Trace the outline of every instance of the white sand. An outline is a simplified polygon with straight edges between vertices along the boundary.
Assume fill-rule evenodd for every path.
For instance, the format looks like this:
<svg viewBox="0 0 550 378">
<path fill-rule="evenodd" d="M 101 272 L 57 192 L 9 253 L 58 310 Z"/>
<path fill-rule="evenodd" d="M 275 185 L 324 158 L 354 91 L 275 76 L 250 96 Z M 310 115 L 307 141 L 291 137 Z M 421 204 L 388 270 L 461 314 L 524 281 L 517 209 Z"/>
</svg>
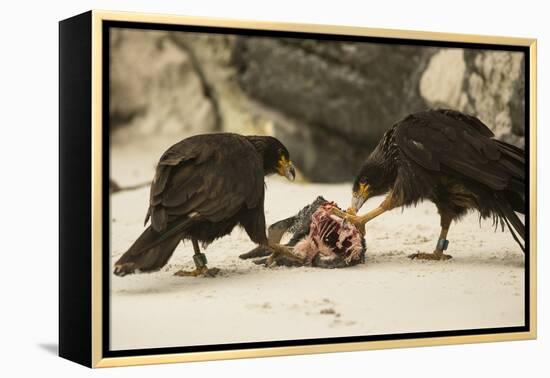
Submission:
<svg viewBox="0 0 550 378">
<path fill-rule="evenodd" d="M 312 268 L 266 268 L 238 259 L 238 255 L 254 247 L 242 230 L 236 228 L 232 234 L 213 243 L 206 251 L 211 267 L 222 268 L 222 273 L 216 278 L 177 277 L 172 274 L 181 268 L 192 269 L 192 243 L 181 244 L 167 266 L 158 273 L 132 275 L 122 278 L 111 276 L 111 349 L 125 349 L 309 338 L 516 326 L 524 324 L 524 257 L 509 233 L 495 232 L 489 221 L 479 224 L 477 215 L 473 214 L 451 227 L 449 252 L 455 258 L 444 262 L 412 261 L 406 255 L 419 251 L 432 252 L 439 232 L 439 218 L 433 205 L 425 203 L 416 208 L 392 211 L 367 224 L 367 260 L 365 264 L 345 269 L 331 270 Z M 269 178 L 267 182 L 266 213 L 268 224 L 293 214 L 319 195 L 345 206 L 349 205 L 350 185 L 290 184 L 278 178 Z M 146 209 L 148 188 L 119 193 L 112 196 L 112 263 L 120 256 L 143 230 L 142 224 Z M 376 205 L 382 199 L 371 199 L 361 213 Z M 123 170 L 115 165 L 114 172 Z"/>
</svg>

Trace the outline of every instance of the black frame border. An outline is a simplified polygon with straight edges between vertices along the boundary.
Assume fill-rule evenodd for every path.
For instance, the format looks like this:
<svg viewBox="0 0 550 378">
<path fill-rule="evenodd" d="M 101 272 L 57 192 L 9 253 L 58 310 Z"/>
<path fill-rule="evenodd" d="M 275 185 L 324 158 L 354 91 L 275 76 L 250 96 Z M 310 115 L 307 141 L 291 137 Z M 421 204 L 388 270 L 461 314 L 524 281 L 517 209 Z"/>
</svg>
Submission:
<svg viewBox="0 0 550 378">
<path fill-rule="evenodd" d="M 92 65 L 92 12 L 87 12 L 59 22 L 59 221 L 59 306 L 59 321 L 58 326 L 59 356 L 86 366 L 92 366 L 92 305 L 91 301 L 92 283 L 91 261 L 92 183 L 91 167 L 92 163 L 92 148 L 90 128 L 91 123 Z"/>
</svg>

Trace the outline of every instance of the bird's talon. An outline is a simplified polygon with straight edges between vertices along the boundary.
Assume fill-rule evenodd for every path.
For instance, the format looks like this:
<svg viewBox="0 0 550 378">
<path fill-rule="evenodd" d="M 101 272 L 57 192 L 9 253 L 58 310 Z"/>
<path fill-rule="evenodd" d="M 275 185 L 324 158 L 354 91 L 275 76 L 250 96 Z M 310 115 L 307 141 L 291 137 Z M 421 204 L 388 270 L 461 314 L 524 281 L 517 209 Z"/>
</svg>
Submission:
<svg viewBox="0 0 550 378">
<path fill-rule="evenodd" d="M 269 256 L 272 252 L 268 247 L 261 245 L 246 253 L 239 255 L 239 258 L 243 259 L 260 258 Z"/>
<path fill-rule="evenodd" d="M 214 268 L 210 268 L 205 271 L 204 274 L 204 275 L 209 277 L 213 277 L 217 276 L 217 275 L 220 271 L 220 269 L 215 267 Z"/>
<path fill-rule="evenodd" d="M 264 265 L 265 267 L 268 258 L 266 257 L 261 257 L 263 258 L 259 258 L 252 260 L 253 263 L 257 265 Z"/>
<path fill-rule="evenodd" d="M 271 255 L 263 259 L 258 259 L 254 260 L 254 263 L 259 264 L 263 263 L 265 267 L 286 266 L 300 266 L 304 265 L 305 261 L 303 257 L 294 254 L 290 248 L 277 244 L 273 244 L 268 247 L 273 251 Z"/>
<path fill-rule="evenodd" d="M 453 257 L 450 255 L 444 254 L 441 252 L 427 253 L 423 253 L 420 252 L 409 255 L 408 257 L 412 260 L 418 259 L 419 260 L 431 260 L 438 261 L 443 260 L 443 261 L 451 259 Z"/>
<path fill-rule="evenodd" d="M 196 277 L 201 276 L 210 277 L 214 277 L 220 272 L 220 268 L 209 268 L 205 266 L 202 266 L 202 267 L 194 269 L 195 270 L 187 271 L 182 269 L 174 273 L 175 276 L 186 277 Z"/>
<path fill-rule="evenodd" d="M 331 212 L 329 213 L 343 219 L 350 214 L 347 214 L 349 213 L 343 211 L 340 209 L 336 207 L 332 207 L 329 211 Z"/>
<path fill-rule="evenodd" d="M 365 235 L 365 223 L 367 222 L 363 222 L 359 217 L 355 215 L 347 214 L 343 219 L 343 224 L 351 224 L 363 235 Z"/>
</svg>

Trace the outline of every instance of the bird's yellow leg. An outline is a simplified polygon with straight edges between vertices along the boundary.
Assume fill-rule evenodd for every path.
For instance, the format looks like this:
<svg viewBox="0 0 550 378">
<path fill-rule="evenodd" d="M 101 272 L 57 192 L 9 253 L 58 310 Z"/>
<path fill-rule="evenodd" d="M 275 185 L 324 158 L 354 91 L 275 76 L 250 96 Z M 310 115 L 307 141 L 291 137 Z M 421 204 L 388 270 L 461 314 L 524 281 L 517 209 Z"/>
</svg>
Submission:
<svg viewBox="0 0 550 378">
<path fill-rule="evenodd" d="M 437 260 L 447 260 L 453 257 L 450 255 L 444 254 L 444 252 L 447 248 L 449 243 L 447 239 L 447 236 L 452 219 L 452 217 L 446 214 L 442 213 L 441 218 L 441 229 L 438 241 L 435 249 L 433 253 L 423 253 L 419 252 L 408 256 L 412 259 Z"/>
<path fill-rule="evenodd" d="M 347 215 L 344 219 L 348 222 L 354 224 L 357 229 L 365 236 L 365 227 L 366 223 L 378 216 L 387 211 L 384 207 L 380 206 L 362 216 L 360 215 Z"/>
<path fill-rule="evenodd" d="M 362 216 L 358 216 L 359 220 L 364 224 L 387 211 L 389 210 L 382 205 L 372 210 L 366 214 Z"/>
<path fill-rule="evenodd" d="M 364 215 L 356 215 L 351 211 L 344 212 L 338 209 L 334 208 L 332 211 L 332 213 L 342 218 L 347 222 L 354 224 L 357 229 L 364 235 L 365 233 L 365 224 L 376 217 L 391 209 L 395 207 L 392 202 L 392 195 L 390 192 L 386 197 L 382 203 L 377 207 Z"/>
<path fill-rule="evenodd" d="M 218 268 L 207 268 L 207 262 L 206 255 L 200 252 L 200 249 L 197 240 L 193 239 L 192 240 L 194 250 L 194 254 L 193 259 L 195 263 L 196 267 L 194 270 L 187 271 L 182 269 L 173 274 L 179 276 L 190 276 L 194 277 L 201 276 L 205 276 L 214 277 L 219 273 L 220 269 Z"/>
</svg>

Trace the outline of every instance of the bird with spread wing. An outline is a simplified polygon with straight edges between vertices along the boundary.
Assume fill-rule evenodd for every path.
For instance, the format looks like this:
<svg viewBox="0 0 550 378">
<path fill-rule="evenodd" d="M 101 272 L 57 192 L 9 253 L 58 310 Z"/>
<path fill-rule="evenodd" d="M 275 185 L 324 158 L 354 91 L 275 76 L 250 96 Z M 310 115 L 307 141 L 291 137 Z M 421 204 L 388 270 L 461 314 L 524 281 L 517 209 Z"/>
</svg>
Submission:
<svg viewBox="0 0 550 378">
<path fill-rule="evenodd" d="M 196 269 L 192 271 L 179 271 L 175 275 L 215 275 L 219 269 L 208 268 L 205 254 L 200 251 L 199 242 L 204 246 L 229 233 L 238 225 L 242 226 L 253 242 L 270 248 L 277 252 L 277 246 L 269 245 L 266 233 L 264 210 L 264 176 L 276 173 L 294 181 L 295 171 L 286 148 L 277 138 L 266 136 L 245 136 L 228 133 L 194 135 L 170 147 L 160 158 L 150 190 L 149 208 L 144 223 L 152 222 L 115 264 L 114 273 L 121 276 L 137 272 L 148 272 L 157 270 L 166 265 L 180 241 L 191 239 L 193 247 Z"/>
<path fill-rule="evenodd" d="M 388 130 L 362 167 L 353 184 L 352 204 L 346 213 L 340 211 L 339 215 L 354 223 L 364 234 L 365 224 L 383 213 L 395 208 L 415 205 L 422 200 L 429 200 L 435 204 L 440 215 L 441 231 L 433 253 L 417 253 L 409 257 L 419 259 L 442 260 L 452 257 L 444 253 L 449 243 L 447 237 L 451 223 L 459 219 L 470 210 L 477 210 L 482 218 L 492 218 L 496 224 L 506 225 L 521 249 L 524 250 L 525 226 L 517 213 L 525 214 L 525 188 L 526 168 L 524 151 L 510 144 L 495 139 L 492 131 L 476 117 L 448 109 L 438 109 L 425 111 L 409 115 Z M 355 215 L 369 197 L 386 195 L 380 205 L 364 215 Z"/>
</svg>

